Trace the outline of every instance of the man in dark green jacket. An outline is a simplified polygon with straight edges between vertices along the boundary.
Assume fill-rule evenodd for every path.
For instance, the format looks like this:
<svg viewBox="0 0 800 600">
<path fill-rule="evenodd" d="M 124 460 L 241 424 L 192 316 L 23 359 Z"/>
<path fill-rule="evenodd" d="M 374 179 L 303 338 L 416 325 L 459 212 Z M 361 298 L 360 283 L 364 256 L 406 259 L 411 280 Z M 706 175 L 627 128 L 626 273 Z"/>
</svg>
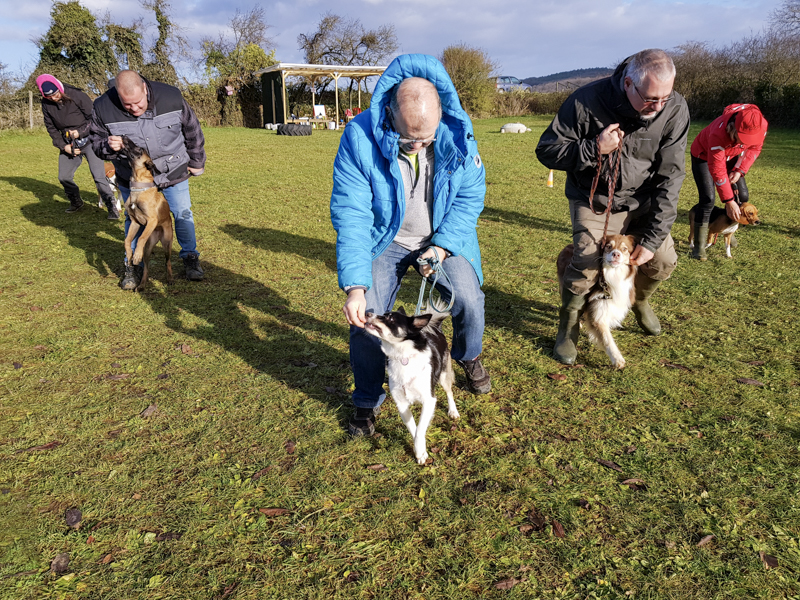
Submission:
<svg viewBox="0 0 800 600">
<path fill-rule="evenodd" d="M 675 67 L 668 55 L 659 49 L 642 50 L 622 62 L 611 77 L 593 82 L 575 91 L 560 108 L 556 117 L 541 137 L 536 150 L 537 157 L 547 168 L 567 171 L 565 194 L 569 200 L 575 250 L 573 259 L 564 276 L 562 298 L 554 357 L 564 364 L 573 364 L 577 356 L 578 320 L 588 292 L 597 279 L 601 256 L 599 246 L 603 233 L 608 196 L 608 156 L 622 143 L 620 172 L 614 192 L 607 234 L 631 234 L 638 242 L 630 259 L 639 267 L 635 282 L 636 296 L 633 308 L 638 323 L 647 334 L 660 334 L 660 324 L 647 301 L 660 283 L 668 278 L 676 266 L 677 257 L 670 231 L 677 215 L 678 196 L 685 174 L 685 151 L 690 119 L 685 99 L 673 91 Z M 604 170 L 593 199 L 594 211 L 590 209 L 589 196 L 598 163 L 597 150 L 604 156 Z"/>
</svg>

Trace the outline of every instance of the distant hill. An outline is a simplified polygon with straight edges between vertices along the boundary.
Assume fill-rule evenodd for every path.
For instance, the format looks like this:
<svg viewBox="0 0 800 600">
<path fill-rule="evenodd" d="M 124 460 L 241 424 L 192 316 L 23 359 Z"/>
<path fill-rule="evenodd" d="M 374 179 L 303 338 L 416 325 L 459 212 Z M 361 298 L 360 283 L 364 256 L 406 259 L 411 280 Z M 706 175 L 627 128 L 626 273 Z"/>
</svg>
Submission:
<svg viewBox="0 0 800 600">
<path fill-rule="evenodd" d="M 588 68 L 556 73 L 541 77 L 532 77 L 521 80 L 532 86 L 535 91 L 544 92 L 559 91 L 575 89 L 590 82 L 613 74 L 613 69 L 607 68 Z"/>
</svg>

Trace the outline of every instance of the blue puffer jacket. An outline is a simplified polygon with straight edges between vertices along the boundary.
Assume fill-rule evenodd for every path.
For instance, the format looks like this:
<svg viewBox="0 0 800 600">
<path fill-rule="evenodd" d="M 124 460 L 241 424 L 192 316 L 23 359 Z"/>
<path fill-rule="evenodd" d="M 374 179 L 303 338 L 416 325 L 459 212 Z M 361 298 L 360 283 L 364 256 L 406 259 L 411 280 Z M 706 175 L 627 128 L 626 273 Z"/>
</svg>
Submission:
<svg viewBox="0 0 800 600">
<path fill-rule="evenodd" d="M 432 244 L 442 247 L 454 255 L 461 255 L 471 262 L 481 283 L 483 279 L 476 228 L 478 217 L 483 210 L 485 193 L 485 170 L 479 155 L 470 119 L 461 107 L 456 90 L 442 64 L 433 57 L 419 54 L 401 55 L 391 63 L 376 85 L 369 110 L 360 114 L 345 128 L 334 165 L 331 219 L 337 234 L 337 266 L 340 287 L 360 285 L 370 288 L 372 284 L 371 262 L 383 252 L 395 237 L 401 226 L 405 215 L 405 196 L 402 178 L 397 160 L 399 136 L 392 128 L 386 116 L 392 89 L 404 79 L 411 77 L 426 78 L 437 86 L 442 105 L 443 116 L 436 133 L 434 186 L 433 231 Z"/>
</svg>

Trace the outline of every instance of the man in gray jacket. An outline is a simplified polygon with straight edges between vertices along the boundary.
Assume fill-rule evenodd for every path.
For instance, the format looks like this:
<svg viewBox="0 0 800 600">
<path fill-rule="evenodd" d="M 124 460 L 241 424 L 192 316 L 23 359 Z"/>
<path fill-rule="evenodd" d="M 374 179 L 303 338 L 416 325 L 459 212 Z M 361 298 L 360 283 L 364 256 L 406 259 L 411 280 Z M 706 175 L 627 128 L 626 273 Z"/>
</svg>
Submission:
<svg viewBox="0 0 800 600">
<path fill-rule="evenodd" d="M 607 234 L 631 234 L 638 242 L 630 259 L 639 267 L 635 282 L 636 294 L 633 311 L 640 326 L 649 335 L 659 335 L 661 326 L 648 301 L 660 282 L 668 278 L 676 266 L 677 257 L 670 231 L 677 215 L 678 196 L 685 174 L 685 152 L 689 123 L 689 112 L 684 98 L 673 91 L 676 67 L 663 50 L 649 49 L 640 52 L 623 61 L 612 76 L 591 83 L 575 91 L 560 108 L 556 117 L 541 137 L 536 150 L 537 157 L 547 168 L 567 171 L 565 194 L 569 200 L 575 250 L 573 259 L 565 274 L 554 358 L 565 364 L 573 364 L 577 356 L 578 321 L 589 291 L 597 279 L 600 260 L 599 242 L 603 236 L 609 192 L 608 156 L 622 144 L 620 170 L 615 189 Z M 594 212 L 590 207 L 589 195 L 598 164 L 597 152 L 604 156 L 604 169 L 593 199 Z"/>
</svg>

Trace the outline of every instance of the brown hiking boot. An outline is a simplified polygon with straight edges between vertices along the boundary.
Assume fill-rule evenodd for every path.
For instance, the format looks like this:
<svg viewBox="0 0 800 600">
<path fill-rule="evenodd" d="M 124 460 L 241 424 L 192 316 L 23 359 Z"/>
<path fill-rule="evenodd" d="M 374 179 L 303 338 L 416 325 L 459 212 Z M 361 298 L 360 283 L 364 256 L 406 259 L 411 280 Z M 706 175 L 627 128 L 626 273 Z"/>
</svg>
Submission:
<svg viewBox="0 0 800 600">
<path fill-rule="evenodd" d="M 455 360 L 456 363 L 463 368 L 466 378 L 468 391 L 474 394 L 478 395 L 487 393 L 491 391 L 491 385 L 490 376 L 488 372 L 482 364 L 479 355 L 476 359 L 468 361 L 462 360 Z"/>
</svg>

